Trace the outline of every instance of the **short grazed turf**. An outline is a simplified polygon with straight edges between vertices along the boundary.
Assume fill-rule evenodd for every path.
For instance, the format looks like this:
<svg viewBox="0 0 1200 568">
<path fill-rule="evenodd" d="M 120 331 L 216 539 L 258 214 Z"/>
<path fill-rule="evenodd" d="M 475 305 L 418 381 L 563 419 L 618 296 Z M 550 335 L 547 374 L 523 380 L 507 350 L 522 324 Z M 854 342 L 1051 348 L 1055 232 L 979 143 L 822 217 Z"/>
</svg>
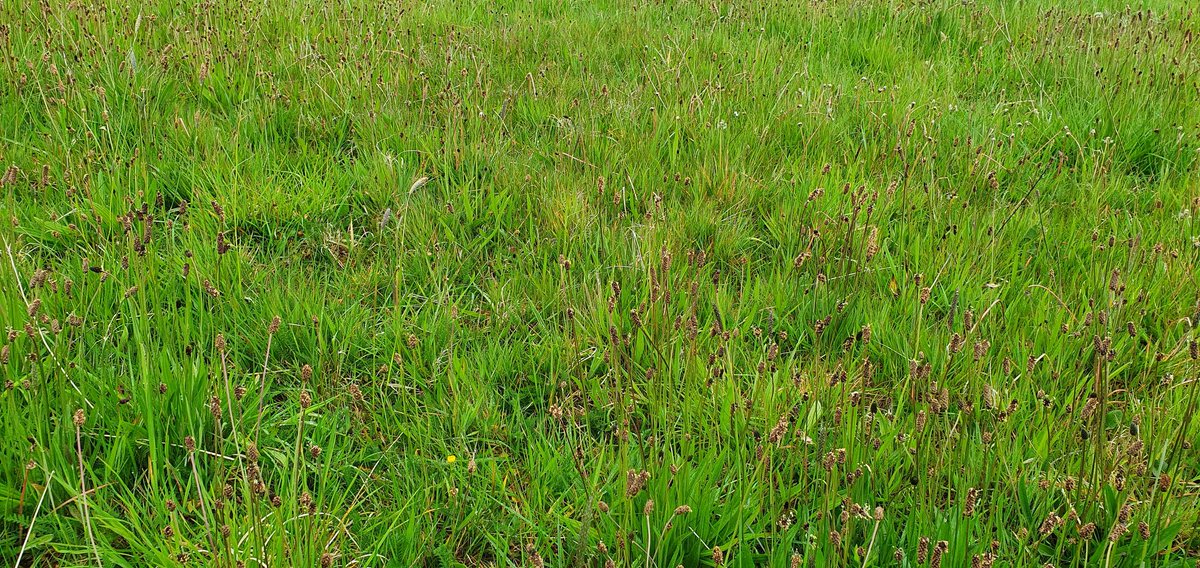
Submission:
<svg viewBox="0 0 1200 568">
<path fill-rule="evenodd" d="M 0 1 L 0 466 L 0 566 L 240 566 L 1193 566 L 1200 555 L 1199 336 L 1200 332 L 1200 19 L 1184 2 L 776 1 L 243 2 Z"/>
</svg>

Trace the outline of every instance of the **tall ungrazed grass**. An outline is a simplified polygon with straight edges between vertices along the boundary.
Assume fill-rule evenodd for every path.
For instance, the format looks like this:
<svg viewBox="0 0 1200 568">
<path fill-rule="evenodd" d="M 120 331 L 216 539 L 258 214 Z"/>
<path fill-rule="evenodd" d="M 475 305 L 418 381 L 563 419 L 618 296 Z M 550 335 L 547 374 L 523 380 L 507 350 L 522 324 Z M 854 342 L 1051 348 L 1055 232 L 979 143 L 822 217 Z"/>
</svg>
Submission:
<svg viewBox="0 0 1200 568">
<path fill-rule="evenodd" d="M 1199 556 L 1200 267 L 1200 67 L 1197 16 L 1184 4 L 926 2 L 592 3 L 185 3 L 169 0 L 129 5 L 53 1 L 0 4 L 0 329 L 0 565 L 394 566 L 1193 566 Z"/>
</svg>

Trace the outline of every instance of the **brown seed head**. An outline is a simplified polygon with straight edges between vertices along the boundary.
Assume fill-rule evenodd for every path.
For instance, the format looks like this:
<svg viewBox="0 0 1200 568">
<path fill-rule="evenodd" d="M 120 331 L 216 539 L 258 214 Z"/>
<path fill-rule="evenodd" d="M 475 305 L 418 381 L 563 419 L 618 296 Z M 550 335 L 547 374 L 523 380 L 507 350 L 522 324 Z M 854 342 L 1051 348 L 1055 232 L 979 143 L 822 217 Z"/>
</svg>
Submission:
<svg viewBox="0 0 1200 568">
<path fill-rule="evenodd" d="M 78 427 L 82 427 L 86 420 L 84 410 L 81 408 L 76 410 L 74 414 L 73 419 L 74 424 Z"/>
<path fill-rule="evenodd" d="M 930 561 L 931 568 L 940 568 L 943 556 L 948 550 L 948 541 L 943 540 L 938 542 L 934 548 Z"/>
<path fill-rule="evenodd" d="M 1054 531 L 1061 523 L 1061 518 L 1054 512 L 1050 512 L 1039 528 L 1039 534 L 1045 536 Z"/>
<path fill-rule="evenodd" d="M 1120 523 L 1116 523 L 1111 530 L 1108 538 L 1109 542 L 1115 542 L 1119 540 L 1125 533 L 1128 529 L 1127 525 Z"/>
<path fill-rule="evenodd" d="M 692 508 L 687 505 L 680 505 L 675 509 L 673 514 L 677 516 L 689 514 L 692 512 Z"/>
<path fill-rule="evenodd" d="M 1117 519 L 1119 523 L 1127 523 L 1130 519 L 1132 511 L 1132 505 L 1126 503 L 1119 511 Z"/>
<path fill-rule="evenodd" d="M 973 487 L 968 490 L 963 512 L 964 516 L 972 516 L 975 510 L 979 493 L 978 489 Z"/>
<path fill-rule="evenodd" d="M 635 496 L 643 490 L 651 475 L 646 471 L 637 472 L 636 470 L 630 470 L 627 472 L 626 495 L 630 498 Z"/>
</svg>

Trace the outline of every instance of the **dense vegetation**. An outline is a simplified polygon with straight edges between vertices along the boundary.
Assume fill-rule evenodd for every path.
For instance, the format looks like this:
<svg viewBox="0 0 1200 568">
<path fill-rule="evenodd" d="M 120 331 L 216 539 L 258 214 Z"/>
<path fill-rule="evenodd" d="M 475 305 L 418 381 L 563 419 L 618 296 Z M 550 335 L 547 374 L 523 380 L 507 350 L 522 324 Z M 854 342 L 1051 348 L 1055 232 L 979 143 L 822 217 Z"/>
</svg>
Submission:
<svg viewBox="0 0 1200 568">
<path fill-rule="evenodd" d="M 1192 566 L 1200 554 L 1199 396 L 1200 252 L 1200 19 L 1182 3 L 1050 2 L 475 2 L 68 2 L 0 2 L 0 377 L 0 565 L 409 566 Z"/>
</svg>

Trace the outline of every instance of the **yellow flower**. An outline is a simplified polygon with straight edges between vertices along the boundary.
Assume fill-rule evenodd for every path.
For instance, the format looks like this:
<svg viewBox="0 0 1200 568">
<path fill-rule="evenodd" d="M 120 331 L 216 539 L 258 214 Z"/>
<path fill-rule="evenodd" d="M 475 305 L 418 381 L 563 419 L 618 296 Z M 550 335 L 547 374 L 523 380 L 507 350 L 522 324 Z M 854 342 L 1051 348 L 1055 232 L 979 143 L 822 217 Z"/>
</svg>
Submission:
<svg viewBox="0 0 1200 568">
<path fill-rule="evenodd" d="M 447 456 L 446 460 L 448 464 L 454 464 L 456 460 L 456 456 L 452 455 L 448 455 L 450 456 Z"/>
</svg>

